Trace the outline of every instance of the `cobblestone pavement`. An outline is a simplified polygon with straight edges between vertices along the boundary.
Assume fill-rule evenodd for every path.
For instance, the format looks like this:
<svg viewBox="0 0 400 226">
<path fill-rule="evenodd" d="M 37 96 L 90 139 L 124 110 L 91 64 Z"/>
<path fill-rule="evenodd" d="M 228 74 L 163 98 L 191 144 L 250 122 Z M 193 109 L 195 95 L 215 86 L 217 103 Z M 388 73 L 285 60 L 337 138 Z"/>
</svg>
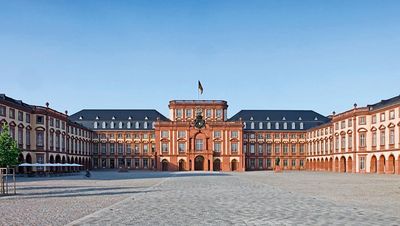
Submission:
<svg viewBox="0 0 400 226">
<path fill-rule="evenodd" d="M 17 178 L 17 196 L 12 196 L 0 197 L 0 225 L 63 225 L 111 205 L 135 194 L 146 193 L 148 188 L 156 184 L 170 176 L 169 173 L 148 172 L 120 173 L 113 171 L 98 171 L 92 172 L 92 176 L 89 180 L 82 175 L 45 178 Z"/>
<path fill-rule="evenodd" d="M 251 172 L 249 173 L 228 174 L 216 173 L 212 174 L 204 173 L 176 173 L 170 178 L 155 186 L 149 188 L 147 193 L 137 193 L 122 201 L 71 223 L 70 225 L 193 225 L 344 225 L 400 225 L 400 220 L 399 204 L 400 178 L 395 176 L 380 175 L 383 179 L 375 179 L 382 183 L 381 190 L 367 190 L 375 187 L 375 181 L 368 175 L 353 175 L 301 172 L 276 174 L 271 172 Z M 343 187 L 356 197 L 336 198 L 337 192 L 330 191 L 338 188 L 339 192 L 346 192 L 337 182 L 350 182 Z M 392 196 L 380 195 L 382 201 L 375 205 L 367 205 L 369 196 L 381 192 Z M 360 185 L 367 188 L 359 190 L 351 181 L 367 181 Z M 367 200 L 363 202 L 352 202 L 364 196 Z M 394 199 L 398 201 L 385 203 L 385 202 Z M 386 209 L 397 208 L 391 212 Z M 298 185 L 303 181 L 307 182 L 303 185 Z M 301 187 L 296 191 L 296 186 Z"/>
</svg>

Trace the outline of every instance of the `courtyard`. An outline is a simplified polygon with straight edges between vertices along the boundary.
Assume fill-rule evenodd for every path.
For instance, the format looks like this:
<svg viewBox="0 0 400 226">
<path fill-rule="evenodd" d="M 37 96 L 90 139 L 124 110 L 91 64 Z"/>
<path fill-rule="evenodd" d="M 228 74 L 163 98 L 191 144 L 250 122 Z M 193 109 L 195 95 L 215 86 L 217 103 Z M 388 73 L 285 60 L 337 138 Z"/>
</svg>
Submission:
<svg viewBox="0 0 400 226">
<path fill-rule="evenodd" d="M 350 224 L 348 225 L 398 225 L 400 221 L 400 177 L 395 175 L 355 174 L 345 174 L 322 172 L 301 172 L 297 171 L 278 173 L 262 171 L 238 173 L 180 172 L 153 172 L 139 171 L 124 173 L 113 171 L 94 171 L 90 179 L 85 178 L 83 174 L 73 176 L 42 178 L 18 178 L 17 187 L 18 194 L 14 196 L 0 197 L 0 225 L 124 225 L 128 224 L 141 225 L 312 225 Z"/>
</svg>

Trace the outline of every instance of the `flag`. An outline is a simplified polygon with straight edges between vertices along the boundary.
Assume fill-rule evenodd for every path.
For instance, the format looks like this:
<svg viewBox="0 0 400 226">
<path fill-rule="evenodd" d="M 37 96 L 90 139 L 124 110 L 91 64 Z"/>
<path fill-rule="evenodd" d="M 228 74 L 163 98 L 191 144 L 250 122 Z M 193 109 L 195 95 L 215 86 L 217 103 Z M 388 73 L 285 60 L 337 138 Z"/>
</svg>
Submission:
<svg viewBox="0 0 400 226">
<path fill-rule="evenodd" d="M 203 94 L 203 89 L 202 85 L 200 81 L 198 81 L 198 90 L 200 94 Z"/>
</svg>

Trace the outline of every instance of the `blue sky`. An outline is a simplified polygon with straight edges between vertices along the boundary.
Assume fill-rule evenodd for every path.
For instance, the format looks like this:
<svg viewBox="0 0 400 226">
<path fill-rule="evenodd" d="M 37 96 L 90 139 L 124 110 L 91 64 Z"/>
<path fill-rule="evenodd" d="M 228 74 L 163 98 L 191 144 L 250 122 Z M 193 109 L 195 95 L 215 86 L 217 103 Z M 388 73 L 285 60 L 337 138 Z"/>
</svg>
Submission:
<svg viewBox="0 0 400 226">
<path fill-rule="evenodd" d="M 84 108 L 153 108 L 168 116 L 168 101 L 172 99 L 197 99 L 197 80 L 201 80 L 204 88 L 202 99 L 223 99 L 229 101 L 229 116 L 242 109 L 311 109 L 326 115 L 333 111 L 340 112 L 351 108 L 354 102 L 361 106 L 399 95 L 400 65 L 400 1 L 294 1 L 227 1 L 220 0 L 142 1 L 0 1 L 0 92 L 31 104 L 43 105 L 47 101 L 57 110 L 73 113 Z"/>
</svg>

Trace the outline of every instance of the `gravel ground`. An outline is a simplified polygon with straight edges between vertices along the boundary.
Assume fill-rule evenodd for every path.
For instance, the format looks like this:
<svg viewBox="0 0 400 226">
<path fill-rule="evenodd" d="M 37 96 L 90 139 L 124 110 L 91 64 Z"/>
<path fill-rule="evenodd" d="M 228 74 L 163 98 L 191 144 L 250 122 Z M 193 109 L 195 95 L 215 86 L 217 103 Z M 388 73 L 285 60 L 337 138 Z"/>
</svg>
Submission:
<svg viewBox="0 0 400 226">
<path fill-rule="evenodd" d="M 231 173 L 185 172 L 170 173 L 156 172 L 137 172 L 121 173 L 110 171 L 96 171 L 91 179 L 84 179 L 84 175 L 53 178 L 18 178 L 18 196 L 0 197 L 0 225 L 62 225 L 66 224 L 75 225 L 228 225 L 236 224 L 265 225 L 400 225 L 400 177 L 393 175 L 372 175 L 311 172 L 291 172 L 277 173 L 261 171 L 257 172 Z"/>
</svg>

